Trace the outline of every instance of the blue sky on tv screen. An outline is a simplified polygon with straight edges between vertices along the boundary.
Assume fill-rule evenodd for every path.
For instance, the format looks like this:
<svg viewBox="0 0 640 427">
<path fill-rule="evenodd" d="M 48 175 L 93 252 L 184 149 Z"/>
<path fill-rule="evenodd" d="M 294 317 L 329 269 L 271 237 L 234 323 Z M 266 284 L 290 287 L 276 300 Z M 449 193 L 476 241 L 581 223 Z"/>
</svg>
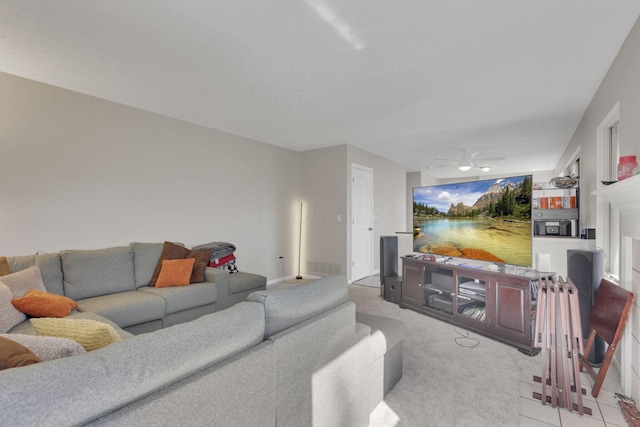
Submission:
<svg viewBox="0 0 640 427">
<path fill-rule="evenodd" d="M 516 177 L 501 178 L 477 181 L 447 184 L 423 187 L 418 187 L 413 189 L 413 201 L 417 203 L 421 203 L 431 207 L 435 207 L 441 212 L 445 213 L 449 211 L 451 204 L 457 204 L 462 201 L 466 206 L 471 206 L 496 182 L 502 187 L 508 183 L 519 184 L 528 176 L 518 176 Z"/>
</svg>

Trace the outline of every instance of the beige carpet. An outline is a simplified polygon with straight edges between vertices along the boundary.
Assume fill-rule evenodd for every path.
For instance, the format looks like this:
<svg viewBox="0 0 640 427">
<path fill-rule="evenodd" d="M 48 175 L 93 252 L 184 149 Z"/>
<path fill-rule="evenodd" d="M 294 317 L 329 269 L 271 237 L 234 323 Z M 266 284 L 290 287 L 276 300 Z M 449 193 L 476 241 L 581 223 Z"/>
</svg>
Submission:
<svg viewBox="0 0 640 427">
<path fill-rule="evenodd" d="M 373 287 L 379 289 L 381 284 L 380 281 L 380 276 L 378 275 L 373 275 L 358 280 L 353 282 L 354 285 L 357 285 Z"/>
<path fill-rule="evenodd" d="M 510 427 L 519 425 L 520 393 L 520 381 L 541 373 L 541 356 L 530 357 L 521 353 L 513 347 L 408 309 L 401 309 L 398 305 L 382 300 L 379 295 L 379 287 L 353 284 L 349 286 L 349 299 L 355 302 L 357 311 L 390 317 L 403 321 L 406 327 L 406 334 L 404 342 L 403 377 L 372 413 L 370 427 L 438 427 L 465 426 Z M 602 390 L 619 391 L 620 375 L 612 364 Z M 310 280 L 292 281 L 277 283 L 273 288 L 285 288 Z"/>
<path fill-rule="evenodd" d="M 408 426 L 518 426 L 521 369 L 526 369 L 535 372 L 539 365 L 540 358 L 526 356 L 512 347 L 474 333 L 468 334 L 465 330 L 410 310 L 405 310 L 394 304 L 380 299 L 378 289 L 350 284 L 349 298 L 356 303 L 357 311 L 386 316 L 403 321 L 407 327 L 404 345 L 404 374 L 401 380 L 371 415 L 371 427 Z"/>
<path fill-rule="evenodd" d="M 372 413 L 370 427 L 386 427 L 405 426 L 409 427 L 492 426 L 519 426 L 521 381 L 531 381 L 533 375 L 541 375 L 542 359 L 540 355 L 532 357 L 523 354 L 513 347 L 475 333 L 469 333 L 463 329 L 383 300 L 379 296 L 379 290 L 367 286 L 349 285 L 349 298 L 356 303 L 356 311 L 390 317 L 403 321 L 406 327 L 406 334 L 404 342 L 403 377 Z M 612 392 L 620 392 L 620 374 L 615 365 L 611 365 L 602 389 Z M 581 380 L 584 387 L 592 384 L 584 372 Z"/>
</svg>

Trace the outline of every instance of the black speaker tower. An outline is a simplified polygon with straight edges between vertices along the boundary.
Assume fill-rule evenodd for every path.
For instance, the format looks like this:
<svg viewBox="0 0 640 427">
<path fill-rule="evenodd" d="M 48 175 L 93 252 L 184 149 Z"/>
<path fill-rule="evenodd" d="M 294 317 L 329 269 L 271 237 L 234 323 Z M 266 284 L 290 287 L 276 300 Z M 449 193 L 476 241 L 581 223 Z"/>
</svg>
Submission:
<svg viewBox="0 0 640 427">
<path fill-rule="evenodd" d="M 380 236 L 380 278 L 381 286 L 380 293 L 381 297 L 387 301 L 399 304 L 401 297 L 401 278 L 398 273 L 398 236 Z"/>
<path fill-rule="evenodd" d="M 604 251 L 600 250 L 567 250 L 567 266 L 568 276 L 577 288 L 579 296 L 580 311 L 583 335 L 585 345 L 591 329 L 588 323 L 588 318 L 591 312 L 592 306 L 601 281 L 604 276 Z M 593 365 L 598 366 L 602 363 L 606 349 L 604 341 L 597 335 L 596 339 L 588 357 L 588 361 Z"/>
</svg>

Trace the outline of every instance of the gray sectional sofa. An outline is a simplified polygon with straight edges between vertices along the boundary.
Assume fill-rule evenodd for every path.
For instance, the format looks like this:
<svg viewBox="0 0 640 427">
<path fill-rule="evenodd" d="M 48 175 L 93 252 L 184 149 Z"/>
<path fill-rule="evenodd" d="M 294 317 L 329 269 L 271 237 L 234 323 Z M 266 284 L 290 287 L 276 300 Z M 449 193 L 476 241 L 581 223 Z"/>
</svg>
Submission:
<svg viewBox="0 0 640 427">
<path fill-rule="evenodd" d="M 328 276 L 290 289 L 262 290 L 251 293 L 245 301 L 193 320 L 132 337 L 81 355 L 0 371 L 0 424 L 5 425 L 35 426 L 84 425 L 295 426 L 368 426 L 371 412 L 402 374 L 402 344 L 404 329 L 400 321 L 373 316 L 363 316 L 356 322 L 355 304 L 349 301 L 346 278 L 337 276 Z M 129 320 L 138 324 L 158 320 L 147 317 Z M 120 319 L 132 319 L 123 312 Z"/>
<path fill-rule="evenodd" d="M 144 243 L 134 242 L 129 245 L 96 250 L 64 250 L 59 253 L 7 257 L 7 262 L 12 273 L 35 265 L 39 266 L 47 291 L 68 297 L 78 302 L 78 313 L 73 313 L 71 317 L 105 318 L 132 334 L 144 333 L 189 321 L 225 308 L 242 300 L 251 292 L 266 288 L 266 277 L 252 273 L 238 272 L 233 274 L 219 269 L 207 268 L 205 272 L 205 282 L 182 287 L 155 288 L 147 286 L 161 255 L 164 243 Z M 30 323 L 26 321 L 12 329 L 12 333 L 33 333 Z"/>
</svg>

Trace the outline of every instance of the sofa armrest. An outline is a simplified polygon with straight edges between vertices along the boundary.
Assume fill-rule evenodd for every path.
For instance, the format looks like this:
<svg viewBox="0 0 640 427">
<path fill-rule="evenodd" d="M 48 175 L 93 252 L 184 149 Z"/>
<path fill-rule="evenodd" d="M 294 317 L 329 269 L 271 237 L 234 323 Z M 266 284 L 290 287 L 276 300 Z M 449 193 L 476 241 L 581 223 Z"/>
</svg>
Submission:
<svg viewBox="0 0 640 427">
<path fill-rule="evenodd" d="M 229 307 L 229 288 L 230 276 L 228 271 L 211 267 L 206 267 L 205 272 L 205 281 L 217 284 L 216 285 L 217 291 L 216 311 L 222 310 Z"/>
<path fill-rule="evenodd" d="M 323 277 L 314 281 L 301 284 L 291 288 L 283 289 L 276 289 L 255 291 L 247 297 L 247 301 L 258 302 L 263 304 L 265 308 L 266 324 L 265 339 L 295 325 L 340 305 L 348 301 L 348 295 L 347 278 L 340 276 L 332 275 Z"/>
</svg>

